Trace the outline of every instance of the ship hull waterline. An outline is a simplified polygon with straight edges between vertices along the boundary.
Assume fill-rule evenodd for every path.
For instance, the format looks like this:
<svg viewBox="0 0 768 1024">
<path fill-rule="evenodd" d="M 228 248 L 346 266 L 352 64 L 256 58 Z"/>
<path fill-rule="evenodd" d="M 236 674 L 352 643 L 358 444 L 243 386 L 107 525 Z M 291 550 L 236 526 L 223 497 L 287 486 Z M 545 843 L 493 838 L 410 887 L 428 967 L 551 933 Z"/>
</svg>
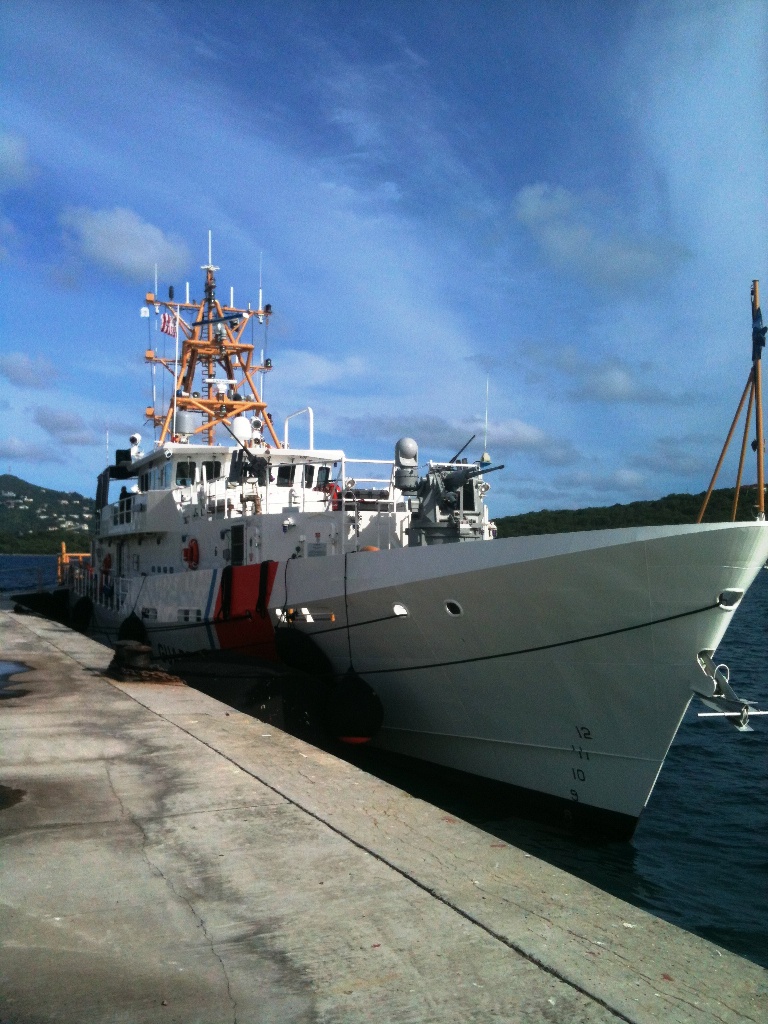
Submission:
<svg viewBox="0 0 768 1024">
<path fill-rule="evenodd" d="M 384 724 L 375 744 L 392 751 L 509 784 L 571 808 L 574 818 L 615 818 L 619 834 L 629 835 L 646 803 L 694 691 L 712 691 L 696 660 L 699 652 L 716 650 L 738 604 L 731 595 L 746 591 L 768 556 L 768 525 L 760 522 L 611 530 L 377 551 L 269 563 L 268 615 L 253 611 L 265 596 L 262 566 L 207 570 L 131 581 L 119 608 L 95 607 L 91 631 L 113 640 L 126 616 L 151 606 L 158 618 L 142 622 L 155 654 L 163 656 L 206 650 L 273 656 L 275 628 L 302 632 L 340 675 L 351 667 L 377 691 L 384 708 Z M 178 623 L 178 608 L 204 608 L 203 622 Z M 221 590 L 226 578 L 230 604 L 223 620 Z"/>
</svg>

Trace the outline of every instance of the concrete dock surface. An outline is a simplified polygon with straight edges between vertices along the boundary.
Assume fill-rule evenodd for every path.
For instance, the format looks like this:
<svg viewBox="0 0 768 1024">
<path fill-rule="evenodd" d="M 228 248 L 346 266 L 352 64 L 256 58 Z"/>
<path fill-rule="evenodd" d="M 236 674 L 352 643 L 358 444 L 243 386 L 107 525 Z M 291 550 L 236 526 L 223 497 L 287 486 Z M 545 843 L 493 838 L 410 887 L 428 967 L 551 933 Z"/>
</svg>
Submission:
<svg viewBox="0 0 768 1024">
<path fill-rule="evenodd" d="M 0 610 L 0 659 L 28 665 L 0 693 L 0 1024 L 119 1022 L 239 1022 L 462 1022 L 763 1022 L 768 1020 L 768 972 L 596 889 L 334 757 L 183 685 L 116 682 L 103 677 L 112 651 L 53 622 Z"/>
</svg>

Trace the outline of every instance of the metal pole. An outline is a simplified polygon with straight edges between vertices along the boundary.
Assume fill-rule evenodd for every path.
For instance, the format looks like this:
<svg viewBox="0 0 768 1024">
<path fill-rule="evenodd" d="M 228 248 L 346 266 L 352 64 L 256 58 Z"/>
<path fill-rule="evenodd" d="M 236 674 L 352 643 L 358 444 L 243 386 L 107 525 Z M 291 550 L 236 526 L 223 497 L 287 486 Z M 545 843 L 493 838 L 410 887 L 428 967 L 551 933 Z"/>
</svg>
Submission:
<svg viewBox="0 0 768 1024">
<path fill-rule="evenodd" d="M 762 348 L 765 343 L 765 331 L 762 327 L 762 319 L 759 300 L 759 280 L 753 280 L 751 293 L 752 301 L 753 333 L 753 364 L 755 371 L 755 407 L 758 507 L 758 519 L 765 519 L 764 448 L 761 368 L 761 358 Z"/>
<path fill-rule="evenodd" d="M 701 523 L 721 468 L 748 393 L 753 387 L 753 370 L 751 370 L 737 410 L 734 417 L 719 459 L 713 474 L 700 511 L 696 521 L 697 523 Z"/>
<path fill-rule="evenodd" d="M 735 522 L 736 518 L 743 470 L 750 427 L 755 392 L 754 381 L 750 391 L 743 436 L 733 502 L 731 518 L 731 522 Z"/>
</svg>

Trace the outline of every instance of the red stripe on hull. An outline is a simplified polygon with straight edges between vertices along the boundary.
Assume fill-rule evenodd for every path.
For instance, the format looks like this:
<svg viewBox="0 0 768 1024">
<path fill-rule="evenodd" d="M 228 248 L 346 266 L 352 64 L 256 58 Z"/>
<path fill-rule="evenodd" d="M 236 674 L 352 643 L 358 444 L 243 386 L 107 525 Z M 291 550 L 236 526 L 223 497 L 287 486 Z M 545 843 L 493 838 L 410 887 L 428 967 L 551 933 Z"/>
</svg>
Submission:
<svg viewBox="0 0 768 1024">
<path fill-rule="evenodd" d="M 226 567 L 223 573 L 217 596 L 213 624 L 220 649 L 236 651 L 269 660 L 278 660 L 275 644 L 274 628 L 268 613 L 268 605 L 279 563 L 272 561 L 267 561 L 256 565 Z"/>
</svg>

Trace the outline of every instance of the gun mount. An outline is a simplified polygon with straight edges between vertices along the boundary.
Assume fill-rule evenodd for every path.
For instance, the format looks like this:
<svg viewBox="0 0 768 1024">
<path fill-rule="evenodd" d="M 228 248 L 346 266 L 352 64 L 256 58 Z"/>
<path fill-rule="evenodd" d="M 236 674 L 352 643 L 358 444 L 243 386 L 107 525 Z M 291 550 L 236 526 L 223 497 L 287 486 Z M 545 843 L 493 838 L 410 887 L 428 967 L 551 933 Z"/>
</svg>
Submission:
<svg viewBox="0 0 768 1024">
<path fill-rule="evenodd" d="M 495 535 L 495 529 L 489 521 L 484 498 L 490 487 L 483 478 L 485 474 L 503 469 L 503 465 L 492 467 L 482 460 L 478 463 L 430 462 L 425 476 L 418 476 L 418 446 L 412 438 L 401 438 L 395 449 L 395 484 L 410 501 L 411 518 L 408 530 L 409 546 L 489 539 Z"/>
</svg>

